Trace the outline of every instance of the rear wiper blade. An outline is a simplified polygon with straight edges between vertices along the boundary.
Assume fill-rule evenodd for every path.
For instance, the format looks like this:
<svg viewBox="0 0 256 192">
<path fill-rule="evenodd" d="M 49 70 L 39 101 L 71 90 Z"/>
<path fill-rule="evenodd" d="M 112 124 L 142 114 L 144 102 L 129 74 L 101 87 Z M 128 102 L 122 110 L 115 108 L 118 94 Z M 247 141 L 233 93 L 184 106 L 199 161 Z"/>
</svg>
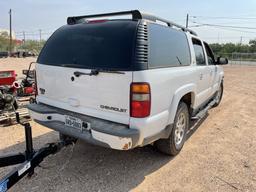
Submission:
<svg viewBox="0 0 256 192">
<path fill-rule="evenodd" d="M 101 72 L 102 73 L 110 73 L 121 74 L 125 74 L 124 72 L 116 71 L 109 70 L 99 69 L 92 69 L 90 73 L 86 73 L 78 71 L 75 71 L 74 74 L 77 78 L 78 77 L 82 75 L 87 75 L 92 76 L 92 75 L 96 76 L 97 75 Z"/>
<path fill-rule="evenodd" d="M 98 69 L 93 69 L 96 71 L 104 73 L 109 73 L 122 74 L 126 74 L 124 72 L 112 70 Z"/>
<path fill-rule="evenodd" d="M 74 64 L 62 64 L 59 66 L 64 67 L 71 67 L 80 68 L 84 68 L 84 65 Z"/>
</svg>

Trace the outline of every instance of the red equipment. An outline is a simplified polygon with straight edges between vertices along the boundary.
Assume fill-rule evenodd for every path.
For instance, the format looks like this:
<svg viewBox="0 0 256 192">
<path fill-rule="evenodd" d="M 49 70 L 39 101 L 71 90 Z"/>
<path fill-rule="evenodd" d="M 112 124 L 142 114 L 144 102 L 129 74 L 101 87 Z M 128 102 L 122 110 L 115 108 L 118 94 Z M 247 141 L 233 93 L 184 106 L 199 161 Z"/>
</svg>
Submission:
<svg viewBox="0 0 256 192">
<path fill-rule="evenodd" d="M 17 76 L 14 70 L 8 70 L 6 71 L 0 71 L 0 86 L 12 86 L 14 81 L 16 80 L 16 76 Z"/>
</svg>

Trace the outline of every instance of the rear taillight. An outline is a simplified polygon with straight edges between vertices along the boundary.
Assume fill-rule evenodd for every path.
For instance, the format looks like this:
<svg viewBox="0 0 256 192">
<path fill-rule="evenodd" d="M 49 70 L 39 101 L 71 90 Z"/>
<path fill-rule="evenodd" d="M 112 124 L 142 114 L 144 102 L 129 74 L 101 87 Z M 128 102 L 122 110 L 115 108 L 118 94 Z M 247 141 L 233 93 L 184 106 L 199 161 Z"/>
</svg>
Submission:
<svg viewBox="0 0 256 192">
<path fill-rule="evenodd" d="M 146 117 L 150 115 L 151 104 L 151 100 L 150 85 L 147 83 L 133 83 L 131 84 L 130 93 L 130 116 L 133 117 L 138 118 L 142 118 Z"/>
</svg>

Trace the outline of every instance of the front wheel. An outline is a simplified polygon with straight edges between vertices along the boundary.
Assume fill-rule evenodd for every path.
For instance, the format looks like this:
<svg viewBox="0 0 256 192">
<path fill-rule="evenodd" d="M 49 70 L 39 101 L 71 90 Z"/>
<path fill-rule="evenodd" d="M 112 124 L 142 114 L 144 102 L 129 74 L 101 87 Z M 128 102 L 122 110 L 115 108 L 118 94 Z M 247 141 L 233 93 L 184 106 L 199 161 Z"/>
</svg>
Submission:
<svg viewBox="0 0 256 192">
<path fill-rule="evenodd" d="M 189 127 L 189 114 L 187 105 L 183 102 L 180 102 L 175 116 L 173 128 L 169 137 L 170 138 L 157 140 L 155 144 L 158 150 L 168 155 L 176 156 L 181 150 L 186 140 L 186 134 Z"/>
</svg>

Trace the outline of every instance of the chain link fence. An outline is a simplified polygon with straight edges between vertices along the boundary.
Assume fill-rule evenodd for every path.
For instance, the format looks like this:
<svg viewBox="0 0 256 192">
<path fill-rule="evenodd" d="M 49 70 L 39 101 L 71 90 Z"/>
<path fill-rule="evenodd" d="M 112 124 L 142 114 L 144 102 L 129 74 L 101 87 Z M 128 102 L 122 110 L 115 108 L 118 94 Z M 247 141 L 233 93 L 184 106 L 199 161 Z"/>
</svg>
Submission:
<svg viewBox="0 0 256 192">
<path fill-rule="evenodd" d="M 222 57 L 224 57 L 228 58 L 230 66 L 231 65 L 243 65 L 256 66 L 256 53 L 247 53 L 236 52 L 232 53 L 224 53 L 218 54 Z"/>
</svg>

